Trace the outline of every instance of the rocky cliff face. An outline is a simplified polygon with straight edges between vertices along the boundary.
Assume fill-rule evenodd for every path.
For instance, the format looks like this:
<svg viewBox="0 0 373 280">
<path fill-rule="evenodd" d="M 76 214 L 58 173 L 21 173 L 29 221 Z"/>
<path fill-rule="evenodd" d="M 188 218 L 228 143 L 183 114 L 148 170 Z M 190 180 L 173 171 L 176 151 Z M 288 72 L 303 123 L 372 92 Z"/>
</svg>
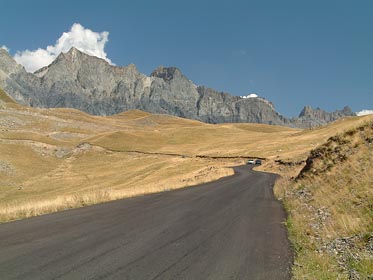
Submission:
<svg viewBox="0 0 373 280">
<path fill-rule="evenodd" d="M 140 73 L 133 64 L 123 67 L 112 66 L 103 60 L 83 53 L 73 47 L 69 52 L 60 54 L 52 64 L 39 70 L 32 74 L 26 72 L 24 68 L 16 63 L 5 50 L 0 49 L 0 86 L 20 104 L 38 107 L 66 107 L 75 108 L 96 115 L 109 115 L 132 109 L 139 109 L 154 113 L 161 113 L 199 120 L 210 123 L 237 122 L 250 122 L 301 127 L 308 127 L 331 121 L 349 112 L 345 109 L 329 116 L 327 112 L 318 113 L 310 109 L 304 109 L 299 119 L 288 119 L 277 113 L 271 103 L 261 98 L 242 98 L 208 88 L 196 86 L 175 67 L 160 67 L 153 71 L 150 77 Z"/>
<path fill-rule="evenodd" d="M 328 112 L 323 110 L 319 108 L 314 109 L 309 106 L 305 106 L 301 112 L 298 118 L 293 118 L 293 122 L 296 126 L 305 128 L 318 126 L 328 124 L 326 123 L 332 122 L 344 117 L 349 116 L 355 116 L 356 114 L 347 106 L 341 110 L 337 110 L 334 112 Z"/>
<path fill-rule="evenodd" d="M 245 99 L 222 92 L 219 92 L 202 86 L 197 88 L 200 95 L 200 99 L 197 105 L 199 112 L 199 116 L 202 121 L 210 123 L 242 122 L 262 123 L 277 125 L 291 125 L 290 121 L 276 112 L 272 105 L 262 98 L 251 98 Z"/>
</svg>

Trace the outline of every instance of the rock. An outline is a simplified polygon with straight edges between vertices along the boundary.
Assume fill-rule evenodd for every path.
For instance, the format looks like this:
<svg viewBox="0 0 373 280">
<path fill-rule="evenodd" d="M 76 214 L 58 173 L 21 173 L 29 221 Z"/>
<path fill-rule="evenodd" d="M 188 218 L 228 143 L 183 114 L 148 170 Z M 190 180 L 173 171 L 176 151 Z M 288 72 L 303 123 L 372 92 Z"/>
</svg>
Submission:
<svg viewBox="0 0 373 280">
<path fill-rule="evenodd" d="M 33 73 L 28 73 L 4 50 L 0 49 L 0 85 L 14 100 L 23 105 L 50 108 L 60 107 L 75 108 L 96 115 L 110 115 L 133 109 L 138 109 L 154 113 L 161 113 L 203 121 L 209 123 L 244 122 L 261 123 L 306 128 L 326 123 L 342 116 L 352 113 L 346 108 L 338 113 L 328 113 L 319 109 L 315 111 L 307 106 L 302 112 L 300 118 L 288 119 L 278 113 L 271 102 L 257 96 L 250 98 L 242 98 L 201 86 L 197 86 L 191 81 L 176 67 L 160 67 L 154 70 L 149 77 L 140 73 L 134 64 L 123 67 L 113 66 L 102 59 L 85 54 L 75 48 L 71 48 L 67 53 L 62 53 L 49 65 Z"/>
<path fill-rule="evenodd" d="M 298 118 L 294 118 L 293 121 L 300 124 L 297 125 L 300 126 L 302 122 L 304 125 L 308 124 L 310 128 L 311 127 L 318 126 L 328 124 L 326 123 L 332 122 L 344 117 L 349 116 L 356 116 L 348 106 L 345 107 L 341 110 L 337 110 L 334 112 L 327 112 L 319 108 L 314 109 L 309 106 L 305 106 L 301 112 Z"/>
<path fill-rule="evenodd" d="M 304 164 L 305 162 L 305 160 L 293 161 L 287 161 L 280 159 L 276 160 L 275 159 L 275 163 L 276 163 L 280 165 L 283 165 L 292 167 Z"/>
<path fill-rule="evenodd" d="M 60 159 L 68 155 L 71 151 L 69 148 L 59 147 L 57 147 L 54 153 L 55 156 Z"/>
<path fill-rule="evenodd" d="M 350 271 L 349 269 L 349 279 L 352 280 L 359 280 L 361 279 L 359 274 L 358 273 L 355 269 L 351 269 Z"/>
<path fill-rule="evenodd" d="M 4 173 L 5 175 L 10 176 L 15 174 L 15 170 L 14 169 L 9 163 L 4 161 L 0 161 L 0 173 Z"/>
<path fill-rule="evenodd" d="M 197 104 L 199 119 L 205 122 L 212 123 L 241 122 L 262 123 L 276 125 L 293 126 L 291 122 L 286 118 L 277 113 L 272 105 L 264 99 L 260 98 L 243 98 L 231 95 L 227 93 L 216 91 L 212 89 L 201 86 L 197 88 L 200 98 Z"/>
<path fill-rule="evenodd" d="M 92 145 L 88 143 L 84 142 L 82 143 L 80 143 L 77 147 L 77 149 L 84 151 L 87 151 L 92 149 Z"/>
</svg>

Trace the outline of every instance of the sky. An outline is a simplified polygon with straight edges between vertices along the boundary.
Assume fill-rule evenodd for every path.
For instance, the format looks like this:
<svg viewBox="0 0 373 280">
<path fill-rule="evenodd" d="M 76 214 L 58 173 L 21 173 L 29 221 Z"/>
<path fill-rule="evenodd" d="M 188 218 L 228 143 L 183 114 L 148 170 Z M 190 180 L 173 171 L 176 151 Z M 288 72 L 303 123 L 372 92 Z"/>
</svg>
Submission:
<svg viewBox="0 0 373 280">
<path fill-rule="evenodd" d="M 373 0 L 352 0 L 271 0 L 248 0 L 212 1 L 198 0 L 178 1 L 174 0 L 98 1 L 94 0 L 88 1 L 20 0 L 16 1 L 2 1 L 2 16 L 0 20 L 0 46 L 7 48 L 12 56 L 30 71 L 50 63 L 61 51 L 65 52 L 73 45 L 90 54 L 100 57 L 117 66 L 124 66 L 134 62 L 140 72 L 148 75 L 159 66 L 176 66 L 194 83 L 241 96 L 254 93 L 271 101 L 279 112 L 288 117 L 297 116 L 305 104 L 331 111 L 349 106 L 356 112 L 373 109 Z"/>
</svg>

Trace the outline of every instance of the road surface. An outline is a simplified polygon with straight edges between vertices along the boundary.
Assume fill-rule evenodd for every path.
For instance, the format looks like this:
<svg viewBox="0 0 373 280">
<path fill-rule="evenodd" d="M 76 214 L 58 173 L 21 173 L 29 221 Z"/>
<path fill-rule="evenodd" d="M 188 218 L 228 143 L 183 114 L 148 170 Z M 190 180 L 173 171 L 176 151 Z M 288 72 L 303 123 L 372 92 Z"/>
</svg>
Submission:
<svg viewBox="0 0 373 280">
<path fill-rule="evenodd" d="M 272 191 L 275 175 L 252 171 L 250 166 L 235 167 L 235 175 L 195 187 L 122 200 L 28 219 L 0 225 L 0 279 L 39 279 L 189 279 L 193 280 L 204 279 L 290 279 L 291 252 L 283 223 L 285 215 L 280 203 L 274 199 Z"/>
</svg>

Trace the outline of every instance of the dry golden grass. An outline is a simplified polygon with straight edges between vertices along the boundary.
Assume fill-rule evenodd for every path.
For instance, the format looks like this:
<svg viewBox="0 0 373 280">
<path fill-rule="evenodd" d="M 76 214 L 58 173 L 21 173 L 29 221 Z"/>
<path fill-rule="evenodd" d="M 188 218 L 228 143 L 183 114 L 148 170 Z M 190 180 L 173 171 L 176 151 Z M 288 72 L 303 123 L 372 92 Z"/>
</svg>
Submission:
<svg viewBox="0 0 373 280">
<path fill-rule="evenodd" d="M 15 103 L 15 101 L 1 89 L 0 90 L 0 101 L 2 101 L 8 103 Z"/>
<path fill-rule="evenodd" d="M 337 132 L 363 122 L 365 118 L 349 118 L 325 127 L 312 130 L 300 130 L 283 127 L 255 124 L 229 124 L 213 125 L 171 116 L 151 114 L 136 110 L 108 117 L 92 116 L 74 109 L 39 109 L 27 108 L 14 104 L 6 103 L 6 107 L 0 111 L 0 186 L 2 190 L 0 197 L 0 222 L 87 204 L 141 194 L 188 186 L 215 179 L 233 173 L 226 167 L 234 165 L 231 160 L 214 160 L 195 158 L 199 155 L 216 156 L 228 156 L 265 157 L 270 163 L 275 159 L 305 159 L 310 149 L 315 147 Z M 81 143 L 88 143 L 85 148 L 81 148 Z M 170 156 L 160 154 L 176 154 Z"/>
<path fill-rule="evenodd" d="M 90 137 L 117 131 L 145 131 L 155 126 L 159 129 L 169 126 L 179 129 L 191 126 L 205 125 L 195 121 L 160 115 L 153 115 L 139 111 L 133 111 L 106 118 L 91 116 L 76 110 L 64 109 L 37 109 L 10 106 L 0 111 L 0 186 L 2 190 L 0 194 L 0 222 L 42 214 L 68 208 L 75 207 L 132 196 L 174 189 L 198 184 L 233 174 L 233 170 L 226 167 L 236 164 L 230 161 L 220 162 L 206 159 L 190 158 L 180 156 L 154 155 L 126 152 L 114 152 L 101 147 L 85 144 Z"/>
<path fill-rule="evenodd" d="M 149 156 L 100 152 L 96 153 L 91 152 L 82 154 L 69 162 L 49 171 L 25 181 L 21 184 L 22 190 L 17 189 L 17 185 L 11 186 L 12 190 L 2 193 L 1 200 L 7 202 L 0 205 L 0 221 L 6 221 L 48 213 L 70 208 L 74 208 L 118 199 L 181 188 L 215 180 L 221 177 L 234 174 L 231 168 L 226 168 L 227 163 L 219 164 L 205 160 L 195 159 L 187 159 L 164 156 Z M 99 165 L 97 161 L 99 155 Z"/>
<path fill-rule="evenodd" d="M 320 247 L 342 236 L 369 236 L 372 232 L 372 184 L 372 145 L 363 144 L 362 131 L 356 132 L 356 128 L 373 120 L 373 116 L 346 118 L 326 126 L 310 130 L 301 130 L 284 127 L 255 124 L 225 124 L 213 125 L 165 115 L 156 115 L 136 110 L 108 117 L 92 116 L 74 109 L 35 109 L 22 107 L 8 100 L 4 92 L 0 91 L 0 176 L 0 222 L 8 221 L 122 198 L 191 186 L 233 174 L 230 166 L 244 164 L 244 159 L 218 159 L 201 158 L 197 156 L 226 157 L 259 157 L 267 159 L 259 169 L 279 173 L 282 177 L 275 186 L 275 194 L 283 201 L 289 213 L 287 224 L 292 242 L 297 252 L 296 263 L 293 270 L 295 279 L 344 279 L 346 275 L 335 256 L 319 251 Z M 329 137 L 345 132 L 349 141 L 341 151 L 352 150 L 347 161 L 339 162 L 332 156 L 315 162 L 316 169 L 325 171 L 309 175 L 297 181 L 293 180 L 304 166 L 303 162 L 311 151 L 327 141 Z M 370 258 L 362 255 L 361 259 L 348 261 L 349 268 L 354 269 L 366 277 L 373 266 Z M 299 162 L 293 165 L 280 165 L 274 161 Z M 333 154 L 337 145 L 324 148 Z M 364 246 L 364 242 L 355 246 Z"/>
<path fill-rule="evenodd" d="M 296 180 L 289 179 L 298 174 L 301 167 L 282 168 L 282 172 L 286 175 L 276 184 L 275 191 L 276 195 L 282 199 L 289 213 L 288 226 L 291 240 L 296 250 L 296 263 L 300 264 L 293 268 L 294 279 L 348 279 L 352 273 L 359 274 L 362 280 L 372 276 L 373 268 L 373 253 L 368 249 L 373 238 L 373 119 L 369 117 L 364 125 L 360 125 L 349 129 L 338 136 L 334 137 L 311 153 L 313 157 L 313 162 L 309 170 Z M 349 246 L 340 250 L 332 250 L 332 243 L 347 237 L 353 240 Z"/>
</svg>

